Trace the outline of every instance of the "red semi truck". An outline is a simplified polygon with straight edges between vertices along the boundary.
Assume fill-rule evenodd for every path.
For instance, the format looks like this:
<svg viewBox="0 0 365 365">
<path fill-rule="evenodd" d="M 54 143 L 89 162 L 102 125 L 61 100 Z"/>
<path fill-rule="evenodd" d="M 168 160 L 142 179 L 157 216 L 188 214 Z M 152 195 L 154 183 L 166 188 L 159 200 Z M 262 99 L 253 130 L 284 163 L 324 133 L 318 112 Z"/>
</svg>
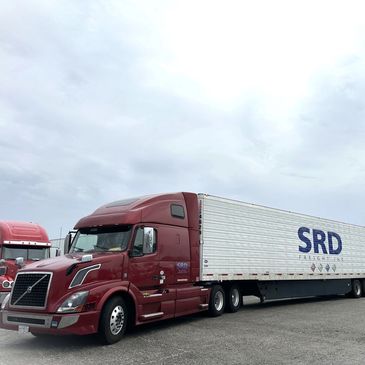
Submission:
<svg viewBox="0 0 365 365">
<path fill-rule="evenodd" d="M 4 299 L 0 319 L 0 327 L 35 334 L 87 334 L 98 333 L 103 342 L 109 344 L 120 340 L 128 327 L 208 310 L 211 316 L 219 316 L 225 311 L 234 312 L 240 309 L 242 295 L 256 295 L 263 300 L 307 296 L 345 294 L 360 298 L 363 290 L 365 274 L 365 255 L 363 249 L 365 242 L 365 228 L 361 227 L 207 195 L 182 192 L 150 196 L 117 201 L 103 206 L 79 221 L 74 228 L 78 231 L 72 241 L 68 235 L 65 241 L 65 256 L 32 263 L 18 271 L 11 293 Z"/>
<path fill-rule="evenodd" d="M 37 224 L 25 222 L 7 221 L 0 221 L 0 305 L 6 296 L 10 291 L 17 272 L 19 267 L 27 263 L 43 259 L 50 258 L 49 253 L 51 244 L 44 228 Z"/>
</svg>

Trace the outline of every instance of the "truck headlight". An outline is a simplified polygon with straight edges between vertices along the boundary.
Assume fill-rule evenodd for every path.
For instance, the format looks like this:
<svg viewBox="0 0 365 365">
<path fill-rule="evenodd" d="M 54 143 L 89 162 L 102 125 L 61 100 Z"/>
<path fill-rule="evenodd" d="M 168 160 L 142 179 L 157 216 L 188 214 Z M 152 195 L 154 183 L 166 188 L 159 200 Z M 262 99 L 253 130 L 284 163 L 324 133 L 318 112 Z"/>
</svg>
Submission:
<svg viewBox="0 0 365 365">
<path fill-rule="evenodd" d="M 10 289 L 12 285 L 13 282 L 12 281 L 4 280 L 2 283 L 2 287 L 5 289 Z"/>
<path fill-rule="evenodd" d="M 9 301 L 10 297 L 10 293 L 6 295 L 1 305 L 1 310 L 4 310 Z"/>
<path fill-rule="evenodd" d="M 89 292 L 87 291 L 81 291 L 83 292 L 78 292 L 73 294 L 64 301 L 57 311 L 59 313 L 70 313 L 81 312 L 86 301 L 88 297 Z"/>
</svg>

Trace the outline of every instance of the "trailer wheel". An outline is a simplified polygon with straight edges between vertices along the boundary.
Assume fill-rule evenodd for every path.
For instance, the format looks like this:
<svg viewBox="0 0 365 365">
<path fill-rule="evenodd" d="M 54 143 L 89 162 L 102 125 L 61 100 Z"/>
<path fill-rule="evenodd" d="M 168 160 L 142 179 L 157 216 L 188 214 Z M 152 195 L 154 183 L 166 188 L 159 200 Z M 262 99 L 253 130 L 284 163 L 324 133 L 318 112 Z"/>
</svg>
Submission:
<svg viewBox="0 0 365 365">
<path fill-rule="evenodd" d="M 354 298 L 358 298 L 362 296 L 362 288 L 361 284 L 359 280 L 353 280 L 352 285 L 351 296 Z"/>
<path fill-rule="evenodd" d="M 123 298 L 119 297 L 112 297 L 104 306 L 100 318 L 98 334 L 101 341 L 105 344 L 112 344 L 118 342 L 123 336 L 126 330 L 128 321 L 128 316 L 127 307 Z"/>
<path fill-rule="evenodd" d="M 219 285 L 215 285 L 212 289 L 209 302 L 209 312 L 210 316 L 215 317 L 222 315 L 224 311 L 225 307 L 225 294 L 223 288 Z"/>
<path fill-rule="evenodd" d="M 232 313 L 237 312 L 241 305 L 241 296 L 240 291 L 237 285 L 231 285 L 233 286 L 228 287 L 226 291 L 226 303 L 227 303 L 226 307 L 226 311 Z"/>
</svg>

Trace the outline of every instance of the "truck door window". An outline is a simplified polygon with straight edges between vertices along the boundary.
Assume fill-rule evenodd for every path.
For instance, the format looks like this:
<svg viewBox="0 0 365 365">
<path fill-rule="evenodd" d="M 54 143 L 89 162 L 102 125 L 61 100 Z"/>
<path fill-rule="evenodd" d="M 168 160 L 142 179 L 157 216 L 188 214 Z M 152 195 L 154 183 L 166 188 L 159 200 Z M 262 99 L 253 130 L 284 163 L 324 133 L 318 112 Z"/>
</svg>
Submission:
<svg viewBox="0 0 365 365">
<path fill-rule="evenodd" d="M 136 231 L 132 254 L 134 256 L 142 256 L 143 252 L 143 228 L 141 227 L 139 227 Z"/>
</svg>

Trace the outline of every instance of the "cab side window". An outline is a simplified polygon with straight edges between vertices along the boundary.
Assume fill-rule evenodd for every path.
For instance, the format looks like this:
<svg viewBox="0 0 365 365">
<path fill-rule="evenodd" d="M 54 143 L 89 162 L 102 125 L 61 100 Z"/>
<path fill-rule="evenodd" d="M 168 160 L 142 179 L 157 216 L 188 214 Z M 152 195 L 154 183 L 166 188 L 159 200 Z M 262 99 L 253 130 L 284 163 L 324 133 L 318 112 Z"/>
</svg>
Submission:
<svg viewBox="0 0 365 365">
<path fill-rule="evenodd" d="M 136 232 L 133 248 L 132 255 L 135 256 L 142 256 L 143 254 L 143 237 L 144 239 L 143 228 L 141 227 L 139 227 Z"/>
</svg>

